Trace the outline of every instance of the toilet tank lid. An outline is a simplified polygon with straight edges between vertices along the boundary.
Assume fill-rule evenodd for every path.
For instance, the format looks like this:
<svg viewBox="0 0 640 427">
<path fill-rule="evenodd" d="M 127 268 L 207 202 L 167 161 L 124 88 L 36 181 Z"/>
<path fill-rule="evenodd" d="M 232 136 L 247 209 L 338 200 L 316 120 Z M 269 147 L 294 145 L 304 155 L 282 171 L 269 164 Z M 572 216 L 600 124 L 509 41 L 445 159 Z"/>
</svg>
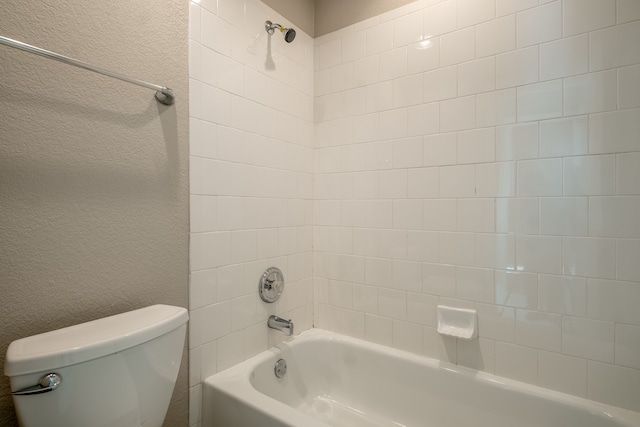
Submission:
<svg viewBox="0 0 640 427">
<path fill-rule="evenodd" d="M 121 351 L 154 339 L 179 327 L 187 322 L 188 314 L 185 308 L 166 305 L 155 305 L 136 310 L 17 340 L 11 343 L 7 351 L 4 368 L 5 375 L 12 376 L 27 374 L 81 363 Z"/>
</svg>

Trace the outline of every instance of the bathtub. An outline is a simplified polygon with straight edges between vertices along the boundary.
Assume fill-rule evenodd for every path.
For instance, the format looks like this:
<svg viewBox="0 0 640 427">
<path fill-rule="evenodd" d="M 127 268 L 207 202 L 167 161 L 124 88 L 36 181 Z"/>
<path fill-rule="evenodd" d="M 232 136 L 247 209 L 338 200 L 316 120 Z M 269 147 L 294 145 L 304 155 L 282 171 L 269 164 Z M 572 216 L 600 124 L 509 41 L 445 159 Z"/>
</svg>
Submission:
<svg viewBox="0 0 640 427">
<path fill-rule="evenodd" d="M 640 427 L 640 414 L 514 381 L 317 329 L 312 329 L 241 364 L 207 378 L 203 385 L 203 427 L 428 427 Z M 287 366 L 286 374 L 280 379 L 275 376 L 274 367 L 278 359 L 285 359 Z"/>
</svg>

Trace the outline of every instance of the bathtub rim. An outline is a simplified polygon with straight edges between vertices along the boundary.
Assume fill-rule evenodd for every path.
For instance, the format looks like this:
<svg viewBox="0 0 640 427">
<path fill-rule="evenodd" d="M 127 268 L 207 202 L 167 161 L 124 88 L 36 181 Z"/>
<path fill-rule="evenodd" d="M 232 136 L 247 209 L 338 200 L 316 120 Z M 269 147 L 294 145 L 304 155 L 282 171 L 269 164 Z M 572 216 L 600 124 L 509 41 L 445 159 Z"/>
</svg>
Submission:
<svg viewBox="0 0 640 427">
<path fill-rule="evenodd" d="M 290 423 L 300 422 L 298 416 L 303 417 L 306 427 L 328 427 L 326 424 L 280 401 L 258 391 L 253 385 L 250 377 L 256 366 L 274 359 L 284 352 L 289 352 L 296 347 L 310 341 L 329 341 L 342 342 L 396 358 L 405 359 L 432 369 L 445 370 L 451 374 L 467 376 L 470 380 L 479 382 L 488 386 L 517 391 L 535 398 L 546 399 L 586 411 L 596 416 L 612 419 L 625 427 L 640 427 L 640 412 L 619 407 L 508 378 L 444 361 L 394 348 L 319 328 L 313 328 L 287 338 L 282 342 L 240 363 L 206 378 L 203 382 L 203 388 L 208 387 L 214 388 L 229 396 L 240 397 L 254 410 Z M 206 393 L 203 389 L 203 413 L 206 405 L 205 398 Z M 291 411 L 297 413 L 293 417 Z"/>
</svg>

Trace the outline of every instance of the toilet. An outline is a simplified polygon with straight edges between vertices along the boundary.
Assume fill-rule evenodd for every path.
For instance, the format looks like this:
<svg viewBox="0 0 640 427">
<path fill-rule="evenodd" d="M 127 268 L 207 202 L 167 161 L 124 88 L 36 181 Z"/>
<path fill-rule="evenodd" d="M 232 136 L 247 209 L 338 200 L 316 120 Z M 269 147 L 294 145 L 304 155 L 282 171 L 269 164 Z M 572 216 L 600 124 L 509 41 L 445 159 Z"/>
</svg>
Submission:
<svg viewBox="0 0 640 427">
<path fill-rule="evenodd" d="M 180 365 L 185 341 L 188 314 L 185 308 L 164 305 L 155 305 L 149 307 L 13 341 L 7 350 L 4 373 L 9 377 L 18 420 L 21 427 L 161 427 L 170 402 Z"/>
</svg>

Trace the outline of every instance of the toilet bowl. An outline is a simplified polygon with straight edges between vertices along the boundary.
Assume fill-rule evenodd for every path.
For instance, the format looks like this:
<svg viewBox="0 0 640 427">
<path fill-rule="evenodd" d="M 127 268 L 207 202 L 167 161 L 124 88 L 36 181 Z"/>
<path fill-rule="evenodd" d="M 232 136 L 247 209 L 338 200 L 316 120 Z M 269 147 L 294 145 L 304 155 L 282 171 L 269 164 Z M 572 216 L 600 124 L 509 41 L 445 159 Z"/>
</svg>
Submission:
<svg viewBox="0 0 640 427">
<path fill-rule="evenodd" d="M 185 339 L 188 316 L 186 308 L 163 305 L 156 305 L 133 311 L 14 341 L 7 350 L 4 373 L 9 377 L 18 420 L 21 427 L 160 427 L 164 421 L 180 366 Z"/>
</svg>

